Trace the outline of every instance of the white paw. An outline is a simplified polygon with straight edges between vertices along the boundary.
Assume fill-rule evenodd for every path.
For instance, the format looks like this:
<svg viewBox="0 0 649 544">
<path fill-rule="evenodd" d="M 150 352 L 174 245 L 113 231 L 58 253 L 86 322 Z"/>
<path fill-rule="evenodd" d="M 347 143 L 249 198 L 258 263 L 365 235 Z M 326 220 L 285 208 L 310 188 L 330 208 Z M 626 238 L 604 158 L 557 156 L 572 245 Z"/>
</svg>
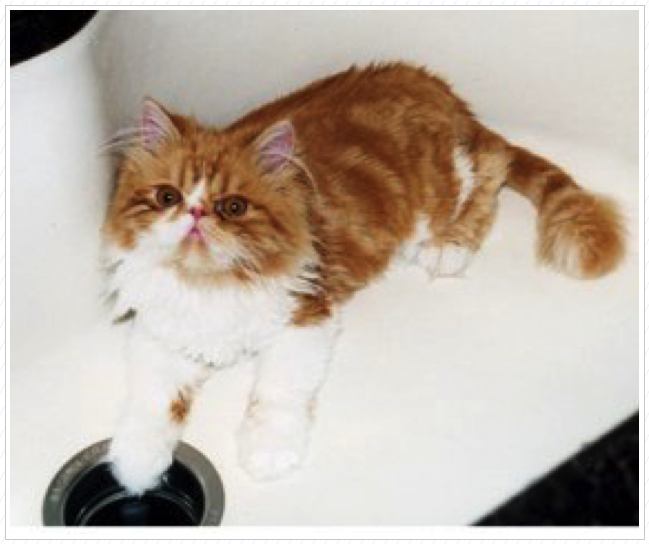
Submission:
<svg viewBox="0 0 649 544">
<path fill-rule="evenodd" d="M 447 244 L 442 247 L 440 256 L 435 273 L 436 276 L 441 277 L 460 276 L 466 269 L 470 263 L 474 254 L 471 250 L 465 247 L 454 244 Z"/>
<path fill-rule="evenodd" d="M 247 415 L 238 434 L 239 460 L 242 467 L 252 478 L 259 480 L 270 480 L 283 477 L 301 465 L 306 453 L 309 423 L 306 414 L 297 413 L 293 411 L 272 409 L 274 410 L 259 410 L 252 414 Z"/>
<path fill-rule="evenodd" d="M 428 273 L 431 279 L 435 278 L 441 255 L 441 248 L 430 245 L 421 248 L 417 253 L 415 259 L 417 263 Z"/>
<path fill-rule="evenodd" d="M 133 437 L 117 436 L 112 442 L 107 458 L 111 465 L 111 470 L 116 479 L 131 493 L 139 495 L 157 486 L 161 476 L 171 464 L 173 459 L 173 452 L 169 447 L 152 437 Z"/>
<path fill-rule="evenodd" d="M 428 246 L 420 249 L 416 256 L 417 263 L 425 269 L 429 275 L 430 279 L 441 277 L 461 276 L 470 263 L 474 254 L 471 250 L 462 246 L 455 244 L 446 244 L 442 247 Z"/>
</svg>

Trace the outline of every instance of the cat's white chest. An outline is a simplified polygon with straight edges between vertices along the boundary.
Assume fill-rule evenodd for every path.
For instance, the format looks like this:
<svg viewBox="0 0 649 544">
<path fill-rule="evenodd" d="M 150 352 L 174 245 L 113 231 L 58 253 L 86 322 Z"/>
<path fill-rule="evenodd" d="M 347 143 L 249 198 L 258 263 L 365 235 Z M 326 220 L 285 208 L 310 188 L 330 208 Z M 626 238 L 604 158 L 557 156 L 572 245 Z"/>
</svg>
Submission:
<svg viewBox="0 0 649 544">
<path fill-rule="evenodd" d="M 220 367 L 232 364 L 242 355 L 256 351 L 269 342 L 289 321 L 296 304 L 288 289 L 281 281 L 269 282 L 251 287 L 231 286 L 212 289 L 201 289 L 190 286 L 178 279 L 172 271 L 162 268 L 140 270 L 136 267 L 125 266 L 118 269 L 115 280 L 119 285 L 118 298 L 119 310 L 135 309 L 137 326 L 142 328 L 164 346 L 190 359 Z"/>
</svg>

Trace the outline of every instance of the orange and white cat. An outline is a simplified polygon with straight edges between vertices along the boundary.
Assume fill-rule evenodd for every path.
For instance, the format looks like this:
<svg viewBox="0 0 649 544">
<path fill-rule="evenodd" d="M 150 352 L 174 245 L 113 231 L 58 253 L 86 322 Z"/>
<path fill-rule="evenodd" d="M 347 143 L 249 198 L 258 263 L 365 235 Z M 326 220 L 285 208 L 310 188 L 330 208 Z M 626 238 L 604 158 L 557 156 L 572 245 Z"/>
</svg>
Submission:
<svg viewBox="0 0 649 544">
<path fill-rule="evenodd" d="M 480 124 L 447 84 L 423 70 L 399 63 L 347 70 L 258 109 L 226 128 L 203 127 L 194 119 L 170 113 L 152 100 L 145 100 L 138 129 L 110 143 L 124 154 L 104 230 L 110 289 L 116 300 L 116 315 L 134 312 L 128 339 L 130 390 L 109 454 L 116 477 L 134 494 L 152 487 L 169 464 L 195 395 L 210 373 L 251 355 L 257 357 L 257 376 L 238 438 L 240 463 L 254 478 L 277 478 L 299 465 L 304 458 L 318 390 L 323 382 L 338 329 L 337 310 L 352 294 L 380 275 L 396 257 L 422 265 L 431 277 L 457 274 L 465 269 L 487 234 L 495 216 L 499 191 L 508 186 L 528 198 L 538 210 L 539 260 L 571 276 L 593 279 L 612 270 L 624 255 L 622 219 L 611 201 L 582 190 L 559 166 L 510 143 Z"/>
</svg>

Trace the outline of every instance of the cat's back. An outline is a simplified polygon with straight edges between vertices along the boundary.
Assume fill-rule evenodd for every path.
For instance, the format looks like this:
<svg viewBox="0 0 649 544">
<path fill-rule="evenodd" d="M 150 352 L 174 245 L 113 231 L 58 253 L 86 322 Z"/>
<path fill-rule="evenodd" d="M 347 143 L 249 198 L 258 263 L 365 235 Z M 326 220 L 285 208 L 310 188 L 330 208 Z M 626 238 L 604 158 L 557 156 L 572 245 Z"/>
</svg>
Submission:
<svg viewBox="0 0 649 544">
<path fill-rule="evenodd" d="M 457 97 L 446 82 L 424 69 L 405 63 L 374 64 L 361 68 L 354 66 L 344 71 L 316 81 L 299 90 L 269 103 L 249 113 L 228 127 L 224 132 L 247 139 L 251 137 L 277 121 L 288 118 L 293 122 L 299 134 L 306 140 L 313 131 L 322 129 L 323 124 L 332 128 L 343 129 L 344 124 L 361 117 L 378 117 L 384 122 L 397 121 L 407 110 L 414 116 L 436 116 L 440 119 L 449 118 L 457 113 L 468 113 L 468 109 L 462 100 Z"/>
</svg>

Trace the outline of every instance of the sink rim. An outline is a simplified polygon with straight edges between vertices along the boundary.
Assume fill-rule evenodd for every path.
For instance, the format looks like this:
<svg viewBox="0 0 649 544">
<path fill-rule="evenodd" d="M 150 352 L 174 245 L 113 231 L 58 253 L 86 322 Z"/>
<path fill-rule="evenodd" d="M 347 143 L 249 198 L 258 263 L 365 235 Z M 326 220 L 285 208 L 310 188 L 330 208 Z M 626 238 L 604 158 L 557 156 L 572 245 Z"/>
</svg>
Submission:
<svg viewBox="0 0 649 544">
<path fill-rule="evenodd" d="M 42 509 L 42 521 L 44 526 L 67 526 L 65 522 L 65 511 L 68 499 L 76 484 L 91 471 L 99 465 L 106 462 L 111 439 L 105 439 L 88 446 L 76 454 L 63 464 L 51 481 L 45 494 Z M 186 442 L 180 441 L 174 452 L 174 459 L 192 473 L 201 487 L 204 503 L 204 508 L 200 521 L 196 526 L 215 526 L 220 525 L 225 507 L 225 495 L 222 481 L 217 471 L 204 454 Z"/>
</svg>

